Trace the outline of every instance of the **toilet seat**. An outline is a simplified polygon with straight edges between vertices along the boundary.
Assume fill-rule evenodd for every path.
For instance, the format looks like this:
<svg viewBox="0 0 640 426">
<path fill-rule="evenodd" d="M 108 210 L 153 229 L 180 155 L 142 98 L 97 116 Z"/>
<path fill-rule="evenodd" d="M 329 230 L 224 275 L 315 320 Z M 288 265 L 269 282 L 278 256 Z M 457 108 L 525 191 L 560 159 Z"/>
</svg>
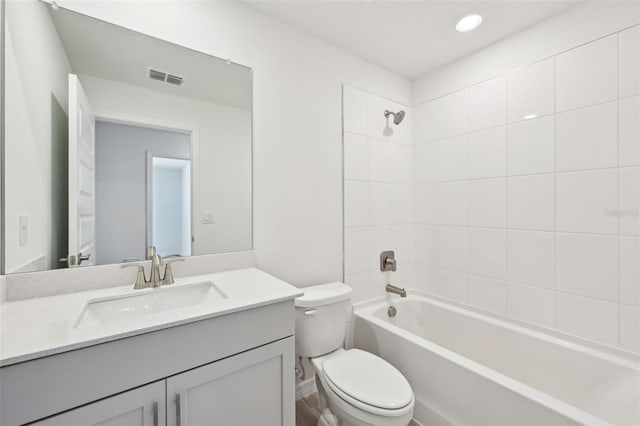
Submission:
<svg viewBox="0 0 640 426">
<path fill-rule="evenodd" d="M 370 353 L 356 349 L 342 351 L 324 360 L 321 375 L 330 391 L 349 404 L 371 414 L 387 417 L 396 417 L 404 415 L 406 410 L 412 410 L 414 401 L 413 392 L 408 382 L 398 370 L 386 361 Z"/>
</svg>

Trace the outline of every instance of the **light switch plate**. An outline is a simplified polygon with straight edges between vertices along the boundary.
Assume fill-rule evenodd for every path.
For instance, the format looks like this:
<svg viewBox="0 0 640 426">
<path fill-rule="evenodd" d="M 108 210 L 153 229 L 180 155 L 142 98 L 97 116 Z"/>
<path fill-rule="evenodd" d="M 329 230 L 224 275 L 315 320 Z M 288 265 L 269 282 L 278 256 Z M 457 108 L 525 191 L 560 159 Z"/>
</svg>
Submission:
<svg viewBox="0 0 640 426">
<path fill-rule="evenodd" d="M 212 211 L 204 211 L 202 215 L 202 224 L 213 224 L 214 222 L 214 215 Z"/>
</svg>

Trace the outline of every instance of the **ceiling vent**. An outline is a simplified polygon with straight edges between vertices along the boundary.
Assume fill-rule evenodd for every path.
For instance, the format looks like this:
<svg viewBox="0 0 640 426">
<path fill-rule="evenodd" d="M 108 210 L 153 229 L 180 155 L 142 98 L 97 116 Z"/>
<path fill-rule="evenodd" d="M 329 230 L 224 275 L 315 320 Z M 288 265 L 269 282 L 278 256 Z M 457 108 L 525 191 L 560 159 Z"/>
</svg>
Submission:
<svg viewBox="0 0 640 426">
<path fill-rule="evenodd" d="M 172 84 L 177 85 L 181 85 L 183 82 L 183 77 L 173 75 L 169 74 L 166 78 L 166 82 Z"/>
<path fill-rule="evenodd" d="M 184 82 L 184 78 L 180 76 L 169 74 L 165 72 L 156 69 L 148 68 L 148 77 L 153 80 L 160 81 L 179 86 Z"/>
</svg>

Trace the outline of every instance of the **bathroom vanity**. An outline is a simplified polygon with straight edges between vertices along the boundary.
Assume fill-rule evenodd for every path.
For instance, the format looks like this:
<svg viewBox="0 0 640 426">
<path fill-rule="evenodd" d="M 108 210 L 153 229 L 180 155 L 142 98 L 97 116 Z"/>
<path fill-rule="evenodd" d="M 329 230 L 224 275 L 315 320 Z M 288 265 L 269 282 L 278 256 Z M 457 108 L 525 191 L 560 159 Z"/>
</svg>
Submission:
<svg viewBox="0 0 640 426">
<path fill-rule="evenodd" d="M 184 278 L 175 284 L 157 289 L 134 290 L 122 287 L 10 302 L 0 305 L 1 320 L 3 325 L 0 365 L 0 424 L 7 426 L 34 422 L 39 425 L 174 425 L 179 426 L 213 424 L 236 425 L 294 425 L 294 298 L 302 294 L 299 290 L 255 268 Z"/>
</svg>

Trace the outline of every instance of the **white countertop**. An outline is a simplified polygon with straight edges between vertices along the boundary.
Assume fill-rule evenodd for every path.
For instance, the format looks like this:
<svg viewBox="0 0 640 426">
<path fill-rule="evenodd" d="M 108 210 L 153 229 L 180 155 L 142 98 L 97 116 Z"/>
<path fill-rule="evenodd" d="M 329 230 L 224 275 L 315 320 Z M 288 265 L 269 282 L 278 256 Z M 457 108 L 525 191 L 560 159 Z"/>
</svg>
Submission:
<svg viewBox="0 0 640 426">
<path fill-rule="evenodd" d="M 176 283 L 166 288 L 207 281 L 211 282 L 228 297 L 206 299 L 203 303 L 183 308 L 178 308 L 105 324 L 93 324 L 78 327 L 77 323 L 89 301 L 134 293 L 133 285 L 9 302 L 0 305 L 0 367 L 145 333 L 296 298 L 304 294 L 301 290 L 255 268 L 251 268 L 176 279 Z M 135 290 L 136 295 L 146 292 L 162 291 L 164 288 Z"/>
</svg>

